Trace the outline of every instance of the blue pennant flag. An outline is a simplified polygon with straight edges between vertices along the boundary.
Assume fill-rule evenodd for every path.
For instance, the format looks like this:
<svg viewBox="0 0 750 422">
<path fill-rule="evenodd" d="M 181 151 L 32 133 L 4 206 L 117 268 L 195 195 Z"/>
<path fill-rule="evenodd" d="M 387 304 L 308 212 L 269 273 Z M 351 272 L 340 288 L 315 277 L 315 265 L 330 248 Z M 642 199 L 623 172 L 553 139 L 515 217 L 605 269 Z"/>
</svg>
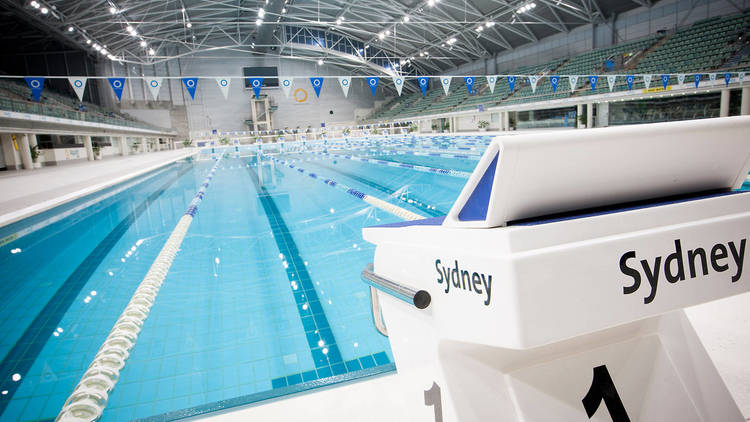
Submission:
<svg viewBox="0 0 750 422">
<path fill-rule="evenodd" d="M 471 94 L 473 91 L 474 77 L 468 76 L 469 77 L 465 77 L 465 83 L 467 87 L 469 93 Z"/>
<path fill-rule="evenodd" d="M 125 78 L 108 78 L 110 84 L 119 102 L 121 99 L 124 87 Z"/>
<path fill-rule="evenodd" d="M 248 78 L 248 82 L 252 88 L 256 97 L 259 97 L 264 78 Z"/>
<path fill-rule="evenodd" d="M 418 82 L 422 92 L 423 97 L 424 96 L 426 95 L 426 91 L 428 87 L 429 83 L 428 77 L 418 77 Z"/>
<path fill-rule="evenodd" d="M 514 86 L 516 81 L 516 76 L 509 76 L 508 75 L 507 80 L 509 84 L 511 94 L 514 90 Z"/>
<path fill-rule="evenodd" d="M 323 81 L 323 77 L 317 77 L 315 78 L 311 77 L 310 80 L 316 94 L 316 97 L 319 97 Z"/>
<path fill-rule="evenodd" d="M 598 79 L 598 75 L 591 75 L 590 77 L 589 75 L 589 80 L 591 87 L 592 91 L 594 91 L 595 90 Z"/>
<path fill-rule="evenodd" d="M 661 75 L 661 77 L 664 89 L 666 90 L 670 80 L 670 75 L 666 74 Z"/>
<path fill-rule="evenodd" d="M 32 96 L 34 100 L 38 102 L 40 100 L 45 78 L 41 77 L 26 77 L 25 79 L 31 91 Z"/>
<path fill-rule="evenodd" d="M 626 77 L 626 81 L 628 88 L 628 90 L 632 90 L 635 77 L 634 75 L 627 75 Z"/>
<path fill-rule="evenodd" d="M 553 92 L 557 93 L 556 92 L 559 82 L 559 76 L 551 76 L 550 78 L 550 82 L 552 86 Z"/>
<path fill-rule="evenodd" d="M 377 87 L 379 79 L 379 77 L 367 77 L 366 79 L 367 83 L 371 90 L 373 96 L 375 96 L 377 91 Z"/>
<path fill-rule="evenodd" d="M 726 86 L 728 86 L 731 80 L 731 75 L 733 75 L 729 72 L 725 72 L 727 73 L 724 73 L 724 77 Z"/>
<path fill-rule="evenodd" d="M 182 78 L 183 83 L 185 86 L 191 97 L 191 99 L 193 99 L 196 91 L 198 78 Z"/>
<path fill-rule="evenodd" d="M 698 88 L 698 86 L 702 78 L 702 75 L 700 74 L 694 74 L 694 79 L 695 87 Z"/>
</svg>

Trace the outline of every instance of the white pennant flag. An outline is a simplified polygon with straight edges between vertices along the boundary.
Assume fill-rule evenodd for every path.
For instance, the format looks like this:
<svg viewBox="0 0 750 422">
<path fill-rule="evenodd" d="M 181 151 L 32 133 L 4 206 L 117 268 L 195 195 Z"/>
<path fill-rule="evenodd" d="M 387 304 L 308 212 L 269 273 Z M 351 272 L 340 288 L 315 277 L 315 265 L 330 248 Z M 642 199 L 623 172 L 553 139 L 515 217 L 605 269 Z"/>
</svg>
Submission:
<svg viewBox="0 0 750 422">
<path fill-rule="evenodd" d="M 83 97 L 87 82 L 87 78 L 83 77 L 72 77 L 68 78 L 70 83 L 79 99 L 79 101 L 83 101 L 82 97 Z"/>
<path fill-rule="evenodd" d="M 349 77 L 339 77 L 338 79 L 341 87 L 343 91 L 345 98 L 347 98 L 349 89 L 350 88 L 351 80 Z M 290 85 L 288 86 L 291 86 L 291 82 Z"/>
<path fill-rule="evenodd" d="M 217 83 L 222 93 L 225 98 L 225 100 L 228 99 L 228 95 L 230 82 L 230 78 L 216 78 Z"/>
<path fill-rule="evenodd" d="M 534 75 L 530 75 L 532 76 L 529 76 L 529 81 L 531 85 L 532 89 L 532 92 L 535 93 L 536 87 L 539 79 L 538 76 Z"/>
<path fill-rule="evenodd" d="M 395 85 L 399 96 L 401 96 L 402 91 L 403 87 L 403 82 L 404 84 L 403 78 L 398 76 L 394 76 L 393 79 L 394 85 Z"/>
<path fill-rule="evenodd" d="M 158 98 L 159 90 L 160 92 L 162 78 L 151 78 L 146 80 L 146 82 L 154 100 L 156 101 Z"/>
<path fill-rule="evenodd" d="M 738 72 L 738 80 L 741 85 L 743 81 L 745 76 L 746 72 Z"/>
<path fill-rule="evenodd" d="M 614 88 L 616 80 L 616 75 L 607 75 L 607 80 L 610 92 L 612 92 Z"/>
<path fill-rule="evenodd" d="M 497 80 L 497 76 L 493 75 L 487 77 L 486 76 L 490 91 L 494 94 L 494 88 Z"/>
<path fill-rule="evenodd" d="M 646 75 L 643 75 L 643 78 L 646 91 L 647 90 L 649 89 L 652 78 L 652 75 L 650 74 Z"/>
<path fill-rule="evenodd" d="M 441 76 L 440 78 L 442 86 L 444 90 L 446 95 L 448 95 L 451 81 L 452 77 L 450 76 Z"/>
<path fill-rule="evenodd" d="M 710 73 L 709 76 L 710 81 L 715 82 L 716 80 L 716 75 L 718 74 L 714 73 Z"/>
<path fill-rule="evenodd" d="M 682 88 L 684 84 L 685 78 L 685 74 L 678 74 L 677 77 L 680 88 Z"/>
<path fill-rule="evenodd" d="M 287 99 L 288 97 L 289 99 L 290 90 L 291 92 L 292 82 L 292 78 L 284 78 L 280 79 L 280 85 Z"/>
<path fill-rule="evenodd" d="M 576 75 L 570 75 L 568 77 L 571 91 L 575 91 L 578 79 L 578 76 Z"/>
</svg>

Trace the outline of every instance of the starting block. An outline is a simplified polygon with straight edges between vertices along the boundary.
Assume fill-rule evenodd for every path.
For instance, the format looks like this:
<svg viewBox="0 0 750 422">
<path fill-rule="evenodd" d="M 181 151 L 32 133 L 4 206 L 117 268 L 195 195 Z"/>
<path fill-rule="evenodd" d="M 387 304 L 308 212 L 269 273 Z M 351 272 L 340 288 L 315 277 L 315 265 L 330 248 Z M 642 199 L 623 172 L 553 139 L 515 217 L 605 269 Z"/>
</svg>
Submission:
<svg viewBox="0 0 750 422">
<path fill-rule="evenodd" d="M 737 192 L 750 169 L 750 117 L 737 117 L 494 138 L 447 216 L 443 217 L 364 228 L 364 239 L 376 245 L 373 269 L 363 270 L 363 280 L 378 290 L 373 303 L 380 303 L 405 399 L 415 405 L 405 410 L 404 420 L 423 421 L 716 421 L 745 421 L 685 315 L 682 308 L 750 291 L 750 193 Z"/>
</svg>

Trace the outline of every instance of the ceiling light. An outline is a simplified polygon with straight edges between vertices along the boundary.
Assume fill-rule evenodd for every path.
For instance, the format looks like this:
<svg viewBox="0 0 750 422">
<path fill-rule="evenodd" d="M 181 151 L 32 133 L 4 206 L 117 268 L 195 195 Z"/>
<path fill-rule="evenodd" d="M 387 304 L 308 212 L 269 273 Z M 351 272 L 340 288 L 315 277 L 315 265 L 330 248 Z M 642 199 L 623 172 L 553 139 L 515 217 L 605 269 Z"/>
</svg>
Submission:
<svg viewBox="0 0 750 422">
<path fill-rule="evenodd" d="M 423 51 L 422 53 L 421 51 L 419 54 L 420 57 L 423 57 L 424 55 Z"/>
<path fill-rule="evenodd" d="M 188 28 L 192 28 L 192 23 L 188 22 L 187 21 L 186 27 Z"/>
<path fill-rule="evenodd" d="M 286 13 L 286 8 L 282 8 L 281 13 L 283 13 L 281 14 Z"/>
<path fill-rule="evenodd" d="M 342 19 L 340 17 L 336 20 L 336 24 L 339 25 L 342 23 Z"/>
<path fill-rule="evenodd" d="M 186 11 L 187 10 L 183 7 L 181 10 L 182 13 L 185 13 Z"/>
<path fill-rule="evenodd" d="M 411 55 L 410 60 L 415 60 L 415 58 L 416 57 L 412 56 Z"/>
<path fill-rule="evenodd" d="M 109 8 L 109 12 L 112 14 L 116 14 L 117 12 L 117 11 L 116 7 L 112 6 Z"/>
<path fill-rule="evenodd" d="M 94 45 L 93 43 L 93 48 L 98 51 L 101 50 L 101 46 L 99 46 L 99 45 L 95 43 Z"/>
<path fill-rule="evenodd" d="M 114 56 L 110 54 L 111 55 L 106 56 L 111 60 L 114 60 L 115 58 Z"/>
<path fill-rule="evenodd" d="M 139 36 L 138 35 L 137 31 L 134 30 L 131 34 L 131 36 L 135 37 Z"/>
<path fill-rule="evenodd" d="M 85 43 L 90 45 L 92 41 L 89 39 L 88 39 L 85 41 L 87 42 Z"/>
<path fill-rule="evenodd" d="M 365 45 L 364 48 L 364 49 L 368 49 L 370 46 L 369 45 Z"/>
<path fill-rule="evenodd" d="M 152 49 L 149 49 L 148 52 L 148 54 L 153 56 L 155 53 L 156 52 Z"/>
<path fill-rule="evenodd" d="M 42 7 L 40 11 L 41 11 L 42 14 L 47 14 L 49 11 L 50 10 L 46 7 Z"/>
<path fill-rule="evenodd" d="M 435 0 L 428 0 L 428 6 L 433 7 L 435 4 Z"/>
<path fill-rule="evenodd" d="M 320 58 L 317 62 L 318 65 L 323 65 L 324 61 L 321 59 Z"/>
<path fill-rule="evenodd" d="M 447 44 L 451 45 L 455 43 L 456 41 L 457 43 L 457 39 L 454 37 L 450 38 L 447 42 Z"/>
<path fill-rule="evenodd" d="M 69 26 L 68 28 L 68 32 L 72 32 L 74 31 L 74 27 L 73 26 Z"/>
<path fill-rule="evenodd" d="M 126 28 L 126 31 L 130 33 L 132 33 L 134 30 L 135 29 L 131 26 L 129 24 Z"/>
<path fill-rule="evenodd" d="M 381 40 L 383 40 L 385 38 L 385 34 L 381 32 L 378 34 L 378 38 Z"/>
<path fill-rule="evenodd" d="M 485 25 L 488 29 L 489 28 L 495 25 L 495 22 L 491 21 L 489 21 L 485 23 Z"/>
<path fill-rule="evenodd" d="M 256 23 L 256 25 L 260 26 L 262 23 L 263 22 L 262 19 L 257 19 L 255 23 Z"/>
<path fill-rule="evenodd" d="M 263 18 L 265 14 L 265 10 L 262 8 L 261 7 L 258 11 L 258 17 Z"/>
<path fill-rule="evenodd" d="M 34 0 L 32 0 L 30 3 L 31 6 L 35 8 L 39 8 L 40 6 L 38 2 Z"/>
<path fill-rule="evenodd" d="M 385 33 L 386 36 L 390 36 L 390 34 L 391 34 L 389 30 L 386 30 Z"/>
<path fill-rule="evenodd" d="M 484 29 L 483 28 L 480 24 L 480 26 L 475 29 L 477 30 L 475 31 L 480 32 Z"/>
<path fill-rule="evenodd" d="M 108 55 L 108 51 L 106 49 L 102 49 L 100 52 L 104 55 Z"/>
<path fill-rule="evenodd" d="M 147 42 L 144 40 L 143 39 L 140 43 L 140 46 L 144 48 L 147 47 Z"/>
<path fill-rule="evenodd" d="M 410 17 L 407 15 L 406 14 L 403 18 L 404 23 L 405 22 L 409 22 L 410 21 Z"/>
<path fill-rule="evenodd" d="M 425 56 L 428 56 L 429 54 L 428 50 L 427 52 L 426 50 L 424 53 Z"/>
</svg>

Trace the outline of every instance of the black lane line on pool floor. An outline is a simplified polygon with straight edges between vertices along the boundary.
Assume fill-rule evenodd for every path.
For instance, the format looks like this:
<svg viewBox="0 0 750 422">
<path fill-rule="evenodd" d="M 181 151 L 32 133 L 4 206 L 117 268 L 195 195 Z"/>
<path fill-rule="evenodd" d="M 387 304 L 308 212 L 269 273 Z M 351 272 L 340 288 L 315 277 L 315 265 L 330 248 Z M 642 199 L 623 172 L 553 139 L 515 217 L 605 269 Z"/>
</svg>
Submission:
<svg viewBox="0 0 750 422">
<path fill-rule="evenodd" d="M 25 376 L 35 361 L 61 320 L 68 310 L 73 302 L 101 262 L 141 214 L 155 201 L 174 183 L 194 167 L 186 165 L 173 177 L 165 183 L 118 223 L 106 237 L 102 240 L 76 268 L 60 287 L 39 313 L 5 357 L 0 364 L 0 390 L 9 392 L 0 396 L 0 417 L 4 412 L 20 385 L 21 381 L 16 382 L 12 381 L 11 376 L 16 373 Z"/>
</svg>

